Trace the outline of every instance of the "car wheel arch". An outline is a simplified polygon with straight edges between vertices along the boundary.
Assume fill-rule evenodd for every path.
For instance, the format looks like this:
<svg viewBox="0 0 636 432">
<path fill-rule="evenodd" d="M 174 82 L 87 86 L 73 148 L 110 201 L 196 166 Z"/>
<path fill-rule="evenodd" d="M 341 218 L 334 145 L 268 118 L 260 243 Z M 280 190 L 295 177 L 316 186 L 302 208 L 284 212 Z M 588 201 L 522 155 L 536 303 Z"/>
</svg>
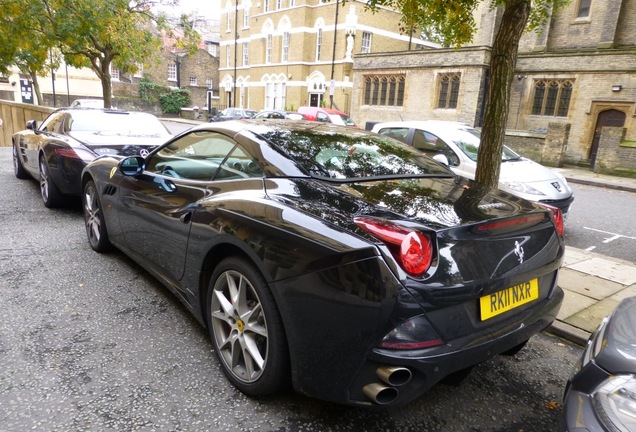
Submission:
<svg viewBox="0 0 636 432">
<path fill-rule="evenodd" d="M 235 256 L 243 259 L 255 266 L 265 280 L 268 285 L 273 281 L 273 277 L 264 264 L 254 251 L 248 248 L 238 240 L 231 236 L 222 236 L 224 237 L 221 241 L 217 241 L 207 252 L 202 262 L 199 286 L 199 299 L 206 299 L 208 286 L 211 278 L 216 268 L 222 260 L 231 256 Z M 206 307 L 205 301 L 200 301 L 201 311 L 201 316 L 206 317 Z M 209 325 L 206 318 L 205 326 Z M 276 294 L 272 293 L 276 301 Z"/>
</svg>

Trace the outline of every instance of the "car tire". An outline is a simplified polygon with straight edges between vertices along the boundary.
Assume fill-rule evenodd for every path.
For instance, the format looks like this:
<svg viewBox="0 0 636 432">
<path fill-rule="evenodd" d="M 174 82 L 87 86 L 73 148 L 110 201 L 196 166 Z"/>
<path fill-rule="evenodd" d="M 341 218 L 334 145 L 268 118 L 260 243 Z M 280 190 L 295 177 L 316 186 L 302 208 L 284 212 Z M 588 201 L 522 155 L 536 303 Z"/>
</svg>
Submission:
<svg viewBox="0 0 636 432">
<path fill-rule="evenodd" d="M 13 162 L 14 172 L 15 176 L 19 179 L 25 179 L 30 178 L 22 163 L 19 157 L 17 145 L 14 142 L 13 149 Z"/>
<path fill-rule="evenodd" d="M 240 391 L 251 396 L 261 396 L 274 393 L 286 387 L 290 376 L 287 343 L 281 318 L 273 297 L 263 277 L 254 266 L 237 257 L 232 257 L 224 260 L 217 266 L 210 280 L 207 296 L 208 327 L 215 350 L 227 377 Z"/>
<path fill-rule="evenodd" d="M 52 179 L 50 174 L 50 170 L 43 155 L 41 155 L 39 159 L 40 190 L 44 205 L 48 208 L 54 208 L 60 205 L 62 196 Z"/>
<path fill-rule="evenodd" d="M 112 247 L 108 235 L 102 208 L 95 183 L 92 180 L 87 182 L 84 188 L 82 196 L 82 201 L 85 224 L 88 242 L 92 249 L 100 253 L 109 251 Z"/>
</svg>

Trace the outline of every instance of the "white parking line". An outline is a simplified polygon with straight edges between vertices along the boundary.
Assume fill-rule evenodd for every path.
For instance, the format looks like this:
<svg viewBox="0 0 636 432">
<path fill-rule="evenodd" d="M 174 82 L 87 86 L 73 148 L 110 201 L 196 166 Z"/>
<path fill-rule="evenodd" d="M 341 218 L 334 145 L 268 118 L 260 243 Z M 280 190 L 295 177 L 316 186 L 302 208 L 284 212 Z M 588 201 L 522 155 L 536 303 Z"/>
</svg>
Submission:
<svg viewBox="0 0 636 432">
<path fill-rule="evenodd" d="M 611 237 L 608 237 L 604 239 L 602 243 L 607 244 L 613 241 L 618 239 L 623 238 L 634 240 L 636 240 L 636 237 L 628 236 L 623 235 L 605 231 L 592 228 L 588 227 L 582 227 L 585 229 L 601 233 L 611 235 Z M 591 246 L 585 249 L 587 251 L 592 251 L 597 248 L 595 247 L 597 246 Z"/>
</svg>

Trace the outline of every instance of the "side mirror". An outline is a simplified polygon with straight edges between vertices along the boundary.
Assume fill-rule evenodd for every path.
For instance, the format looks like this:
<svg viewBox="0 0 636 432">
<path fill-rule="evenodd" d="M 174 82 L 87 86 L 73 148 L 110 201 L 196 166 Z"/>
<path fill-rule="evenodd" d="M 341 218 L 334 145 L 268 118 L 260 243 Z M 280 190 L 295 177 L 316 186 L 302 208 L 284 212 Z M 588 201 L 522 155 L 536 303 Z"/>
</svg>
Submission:
<svg viewBox="0 0 636 432">
<path fill-rule="evenodd" d="M 448 157 L 442 154 L 437 154 L 431 158 L 439 162 L 448 167 L 449 166 L 449 162 Z"/>
<path fill-rule="evenodd" d="M 123 175 L 128 176 L 135 176 L 139 175 L 143 172 L 145 165 L 144 159 L 140 156 L 135 156 L 126 158 L 121 161 L 119 166 L 121 171 Z"/>
<path fill-rule="evenodd" d="M 26 123 L 26 129 L 36 131 L 37 129 L 37 124 L 36 120 L 28 120 Z"/>
</svg>

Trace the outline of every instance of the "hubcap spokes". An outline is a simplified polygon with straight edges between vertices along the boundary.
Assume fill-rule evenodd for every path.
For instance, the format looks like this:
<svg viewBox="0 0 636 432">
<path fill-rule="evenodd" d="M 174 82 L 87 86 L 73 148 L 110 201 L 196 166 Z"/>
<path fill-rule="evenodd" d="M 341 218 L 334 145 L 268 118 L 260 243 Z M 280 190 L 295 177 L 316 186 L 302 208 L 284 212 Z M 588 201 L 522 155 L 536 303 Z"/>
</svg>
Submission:
<svg viewBox="0 0 636 432">
<path fill-rule="evenodd" d="M 243 275 L 238 272 L 230 270 L 222 274 L 216 281 L 212 298 L 211 323 L 220 356 L 236 378 L 245 382 L 254 382 L 263 374 L 266 365 L 268 334 L 262 305 L 252 285 Z"/>
<path fill-rule="evenodd" d="M 48 184 L 48 172 L 44 161 L 40 161 L 40 188 L 42 196 L 46 202 L 46 199 L 47 201 L 49 195 Z"/>
<path fill-rule="evenodd" d="M 85 207 L 84 205 L 87 233 L 92 244 L 96 244 L 99 242 L 101 235 L 100 229 L 101 225 L 99 214 L 100 209 L 97 203 L 97 195 L 96 190 L 90 187 L 86 189 L 84 201 L 85 201 Z"/>
</svg>

